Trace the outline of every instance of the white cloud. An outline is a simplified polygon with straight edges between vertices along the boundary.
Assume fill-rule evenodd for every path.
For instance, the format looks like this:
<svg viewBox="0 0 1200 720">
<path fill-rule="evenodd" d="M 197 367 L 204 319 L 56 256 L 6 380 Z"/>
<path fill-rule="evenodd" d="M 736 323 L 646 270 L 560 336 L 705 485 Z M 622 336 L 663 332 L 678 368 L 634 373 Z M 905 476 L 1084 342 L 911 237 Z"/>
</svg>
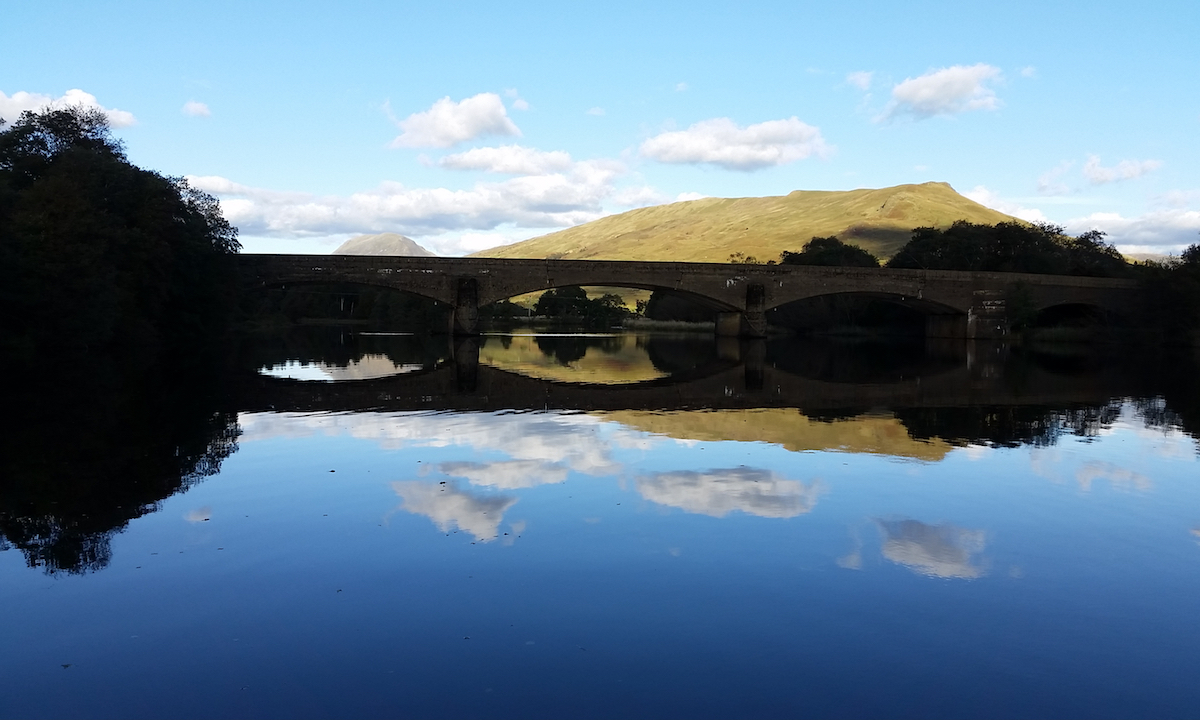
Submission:
<svg viewBox="0 0 1200 720">
<path fill-rule="evenodd" d="M 1036 67 L 1032 66 L 1024 66 L 1018 73 L 1023 77 L 1034 77 L 1037 75 L 1037 71 Z"/>
<path fill-rule="evenodd" d="M 570 155 L 563 151 L 545 152 L 517 145 L 505 145 L 507 146 L 475 148 L 465 152 L 449 155 L 438 161 L 439 166 L 452 169 L 479 170 L 494 173 L 521 175 L 539 175 L 567 170 L 572 164 Z"/>
<path fill-rule="evenodd" d="M 1082 217 L 1068 220 L 1063 223 L 1069 233 L 1076 235 L 1093 229 L 1105 231 L 1108 240 L 1124 253 L 1163 253 L 1176 252 L 1198 241 L 1200 229 L 1200 211 L 1170 209 L 1152 211 L 1139 216 L 1127 218 L 1117 213 L 1095 213 Z"/>
<path fill-rule="evenodd" d="M 1045 222 L 1049 220 L 1040 209 L 1024 207 L 1018 203 L 1001 198 L 998 194 L 981 185 L 969 191 L 962 193 L 965 197 L 987 207 L 1030 222 Z"/>
<path fill-rule="evenodd" d="M 915 78 L 909 78 L 895 86 L 892 91 L 892 100 L 879 119 L 888 119 L 903 115 L 911 115 L 920 120 L 938 115 L 951 115 L 973 110 L 996 110 L 1001 104 L 988 84 L 1001 76 L 1001 69 L 982 63 L 971 66 L 958 65 L 933 71 Z"/>
<path fill-rule="evenodd" d="M 1062 175 L 1066 173 L 1074 164 L 1072 161 L 1064 161 L 1055 167 L 1042 174 L 1037 181 L 1037 192 L 1041 195 L 1065 195 L 1071 193 L 1071 188 L 1067 185 L 1059 181 Z"/>
<path fill-rule="evenodd" d="M 219 197 L 226 218 L 248 237 L 321 237 L 339 234 L 366 234 L 394 231 L 420 240 L 430 250 L 443 255 L 454 253 L 456 248 L 441 246 L 435 236 L 452 233 L 493 231 L 502 226 L 555 229 L 569 227 L 604 216 L 606 202 L 634 197 L 643 192 L 635 188 L 618 188 L 617 183 L 627 170 L 620 162 L 605 160 L 574 161 L 566 171 L 547 174 L 518 176 L 497 182 L 481 182 L 468 189 L 413 188 L 387 181 L 373 189 L 346 196 L 322 196 L 249 187 L 219 176 L 188 177 L 193 186 Z M 503 158 L 498 154 L 491 158 L 499 163 Z"/>
<path fill-rule="evenodd" d="M 71 89 L 58 99 L 47 95 L 18 91 L 10 97 L 0 91 L 0 118 L 10 123 L 18 119 L 23 111 L 36 111 L 47 107 L 56 109 L 72 106 L 79 106 L 98 109 L 105 113 L 111 126 L 115 128 L 132 126 L 137 122 L 132 113 L 114 108 L 106 108 L 99 104 L 95 96 L 78 89 Z"/>
<path fill-rule="evenodd" d="M 437 100 L 429 110 L 413 114 L 396 124 L 404 131 L 390 143 L 390 147 L 432 147 L 445 148 L 480 137 L 492 135 L 521 136 L 521 131 L 508 117 L 502 99 L 496 93 L 482 93 L 456 103 L 448 97 Z"/>
<path fill-rule="evenodd" d="M 684 192 L 677 195 L 674 202 L 679 202 L 692 201 L 706 198 L 711 196 L 696 192 Z"/>
<path fill-rule="evenodd" d="M 211 113 L 210 108 L 204 103 L 190 100 L 182 106 L 181 112 L 186 115 L 194 117 L 210 117 Z"/>
<path fill-rule="evenodd" d="M 868 90 L 872 81 L 874 73 L 869 71 L 856 71 L 848 74 L 845 79 L 847 83 L 856 87 L 864 91 Z"/>
<path fill-rule="evenodd" d="M 794 117 L 786 119 L 769 121 L 741 128 L 728 118 L 716 118 L 696 123 L 685 130 L 662 133 L 643 142 L 639 150 L 642 155 L 665 163 L 684 164 L 707 163 L 734 170 L 750 171 L 800 160 L 812 155 L 825 156 L 830 152 L 818 128 L 807 124 Z"/>
<path fill-rule="evenodd" d="M 762 517 L 789 518 L 811 511 L 823 489 L 819 483 L 807 485 L 798 481 L 780 478 L 768 470 L 741 467 L 700 472 L 686 471 L 658 473 L 638 478 L 637 489 L 644 498 L 656 503 L 682 509 L 688 512 L 718 517 L 722 517 L 735 510 Z"/>
<path fill-rule="evenodd" d="M 1162 162 L 1158 160 L 1124 160 L 1112 167 L 1101 167 L 1099 156 L 1089 155 L 1082 169 L 1083 174 L 1092 185 L 1098 185 L 1138 178 L 1151 172 L 1162 166 Z"/>
<path fill-rule="evenodd" d="M 971 579 L 981 577 L 985 571 L 974 563 L 974 555 L 983 551 L 986 545 L 986 533 L 981 530 L 971 530 L 949 525 L 930 525 L 914 520 L 899 520 L 895 521 L 876 521 L 884 536 L 882 554 L 886 559 L 904 566 L 918 574 L 943 578 L 958 578 Z"/>
<path fill-rule="evenodd" d="M 597 106 L 598 107 L 593 107 L 586 111 L 586 114 L 594 116 L 604 116 L 606 111 L 602 108 Z"/>
<path fill-rule="evenodd" d="M 512 107 L 517 110 L 524 111 L 529 110 L 530 106 L 526 99 L 518 98 L 512 102 Z"/>
<path fill-rule="evenodd" d="M 1183 208 L 1196 204 L 1200 204 L 1200 190 L 1171 190 L 1159 196 L 1154 199 L 1155 204 L 1160 206 L 1172 208 Z"/>
<path fill-rule="evenodd" d="M 634 186 L 616 192 L 612 197 L 613 204 L 625 208 L 643 207 L 667 203 L 671 200 L 650 186 Z"/>
<path fill-rule="evenodd" d="M 684 92 L 689 88 L 688 83 L 684 82 L 680 82 L 676 84 L 675 89 L 676 92 Z"/>
</svg>

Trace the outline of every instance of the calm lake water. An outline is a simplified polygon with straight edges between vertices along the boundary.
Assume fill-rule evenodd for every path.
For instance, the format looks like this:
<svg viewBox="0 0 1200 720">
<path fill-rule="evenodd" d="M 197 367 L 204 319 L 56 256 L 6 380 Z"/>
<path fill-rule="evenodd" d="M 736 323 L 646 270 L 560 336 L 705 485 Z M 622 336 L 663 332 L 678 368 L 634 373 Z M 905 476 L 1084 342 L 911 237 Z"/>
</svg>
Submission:
<svg viewBox="0 0 1200 720">
<path fill-rule="evenodd" d="M 1200 714 L 1200 529 L 1199 398 L 1193 357 L 930 343 L 722 342 L 696 335 L 508 334 L 455 343 L 439 337 L 354 334 L 328 328 L 247 342 L 218 374 L 107 370 L 87 385 L 20 397 L 24 425 L 7 439 L 0 551 L 0 714 L 4 717 L 408 717 L 423 718 L 662 717 L 1195 717 Z"/>
</svg>

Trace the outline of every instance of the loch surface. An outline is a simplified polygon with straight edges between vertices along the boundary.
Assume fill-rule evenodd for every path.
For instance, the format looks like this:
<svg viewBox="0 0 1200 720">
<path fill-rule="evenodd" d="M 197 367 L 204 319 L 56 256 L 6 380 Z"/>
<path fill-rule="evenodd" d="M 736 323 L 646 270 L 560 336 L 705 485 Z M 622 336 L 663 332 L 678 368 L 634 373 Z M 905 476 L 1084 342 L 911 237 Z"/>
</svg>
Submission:
<svg viewBox="0 0 1200 720">
<path fill-rule="evenodd" d="M 8 441 L 0 545 L 0 717 L 280 717 L 516 718 L 875 717 L 1195 717 L 1199 712 L 1200 472 L 1194 359 L 976 345 L 776 341 L 724 344 L 696 335 L 525 333 L 486 335 L 468 347 L 438 337 L 358 334 L 320 327 L 298 335 L 247 343 L 217 379 L 166 376 L 140 394 L 128 388 L 21 398 L 24 421 Z"/>
</svg>

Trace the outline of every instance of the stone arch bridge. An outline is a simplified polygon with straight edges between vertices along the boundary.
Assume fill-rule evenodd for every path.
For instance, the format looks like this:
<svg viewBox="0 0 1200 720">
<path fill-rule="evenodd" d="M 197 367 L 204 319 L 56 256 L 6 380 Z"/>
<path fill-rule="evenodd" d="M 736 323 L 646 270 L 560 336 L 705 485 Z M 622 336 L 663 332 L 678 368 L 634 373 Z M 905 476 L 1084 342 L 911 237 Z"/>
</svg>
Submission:
<svg viewBox="0 0 1200 720">
<path fill-rule="evenodd" d="M 790 302 L 827 295 L 854 294 L 884 298 L 925 312 L 927 336 L 988 339 L 1008 332 L 1010 304 L 1018 295 L 1025 310 L 1039 311 L 1062 305 L 1090 306 L 1112 314 L 1128 314 L 1139 296 L 1136 282 L 1127 280 L 1028 274 L 773 265 L 627 261 L 385 257 L 368 256 L 243 254 L 235 257 L 245 286 L 261 288 L 298 284 L 351 283 L 392 288 L 430 298 L 452 307 L 450 332 L 461 335 L 476 334 L 479 306 L 523 294 L 571 285 L 612 286 L 664 291 L 686 297 L 715 310 L 718 334 L 760 337 L 766 334 L 765 312 Z"/>
</svg>

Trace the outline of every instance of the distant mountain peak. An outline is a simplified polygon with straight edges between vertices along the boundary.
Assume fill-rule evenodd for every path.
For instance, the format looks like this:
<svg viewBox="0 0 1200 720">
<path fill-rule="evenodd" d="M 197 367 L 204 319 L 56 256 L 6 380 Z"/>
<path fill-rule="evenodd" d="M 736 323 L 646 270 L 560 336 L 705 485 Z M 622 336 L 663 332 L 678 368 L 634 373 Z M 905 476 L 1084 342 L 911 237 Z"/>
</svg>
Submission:
<svg viewBox="0 0 1200 720">
<path fill-rule="evenodd" d="M 437 256 L 409 238 L 400 234 L 387 232 L 373 235 L 362 235 L 351 238 L 334 250 L 332 254 L 339 255 L 398 256 L 431 257 Z"/>
</svg>

